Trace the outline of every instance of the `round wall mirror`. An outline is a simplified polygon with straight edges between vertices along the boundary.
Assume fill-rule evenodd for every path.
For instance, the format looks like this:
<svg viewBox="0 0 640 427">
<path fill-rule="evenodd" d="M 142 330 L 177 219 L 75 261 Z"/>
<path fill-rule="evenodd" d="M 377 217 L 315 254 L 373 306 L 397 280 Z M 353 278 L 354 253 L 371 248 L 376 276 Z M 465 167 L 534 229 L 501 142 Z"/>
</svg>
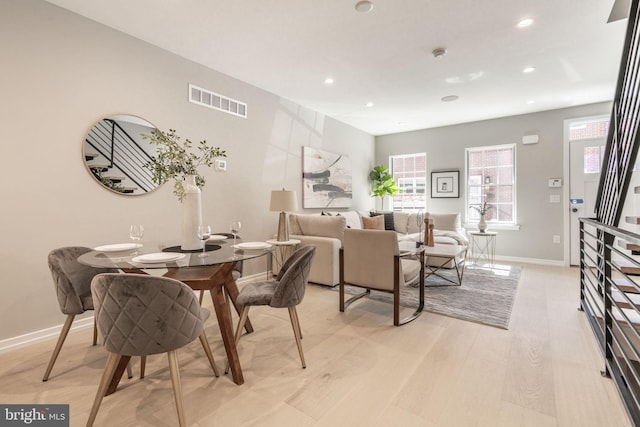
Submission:
<svg viewBox="0 0 640 427">
<path fill-rule="evenodd" d="M 142 139 L 142 134 L 149 134 L 156 127 L 142 118 L 130 115 L 115 115 L 102 119 L 95 123 L 86 135 L 83 145 L 83 156 L 87 169 L 96 181 L 105 188 L 116 193 L 126 195 L 138 195 L 145 194 L 157 188 L 161 183 L 153 180 L 153 173 L 144 166 L 156 153 L 156 147 L 149 144 L 148 140 Z"/>
</svg>

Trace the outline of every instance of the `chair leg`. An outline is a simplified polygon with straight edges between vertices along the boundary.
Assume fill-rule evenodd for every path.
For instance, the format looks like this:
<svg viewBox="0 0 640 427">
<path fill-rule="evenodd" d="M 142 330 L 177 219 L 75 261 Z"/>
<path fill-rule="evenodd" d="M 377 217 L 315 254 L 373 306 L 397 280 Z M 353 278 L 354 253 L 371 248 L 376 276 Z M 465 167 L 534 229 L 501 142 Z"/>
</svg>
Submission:
<svg viewBox="0 0 640 427">
<path fill-rule="evenodd" d="M 130 379 L 133 377 L 132 367 L 131 369 L 131 363 L 128 363 L 126 368 L 127 372 L 127 376 L 129 380 Z"/>
<path fill-rule="evenodd" d="M 93 426 L 100 406 L 106 391 L 120 359 L 120 355 L 113 353 L 109 353 L 109 357 L 101 378 L 94 402 L 90 412 L 89 418 L 86 425 L 89 427 Z"/>
<path fill-rule="evenodd" d="M 303 338 L 301 329 L 298 316 L 297 313 L 297 309 L 296 311 L 295 306 L 293 310 L 290 310 L 290 314 L 293 314 L 295 321 L 298 326 L 298 328 L 299 338 L 302 339 Z"/>
<path fill-rule="evenodd" d="M 62 329 L 52 355 L 43 377 L 43 382 L 47 381 L 64 342 L 67 336 L 76 315 L 69 314 L 66 319 Z"/>
<path fill-rule="evenodd" d="M 175 402 L 178 415 L 179 425 L 181 427 L 186 426 L 186 421 L 183 404 L 180 378 L 177 357 L 176 351 L 172 350 L 167 353 L 169 361 L 170 374 L 172 383 Z"/>
<path fill-rule="evenodd" d="M 290 318 L 292 325 L 293 330 L 302 364 L 302 368 L 306 368 L 306 363 L 305 363 L 303 351 L 301 341 L 301 332 L 297 314 L 295 306 L 291 307 L 288 307 Z"/>
<path fill-rule="evenodd" d="M 219 372 L 217 367 L 212 353 L 210 347 L 208 340 L 204 331 L 203 329 L 203 331 L 199 337 L 201 343 L 206 354 L 210 364 L 216 377 L 219 377 Z"/>
<path fill-rule="evenodd" d="M 239 341 L 246 321 L 248 317 L 248 313 L 251 306 L 245 305 L 243 308 L 238 324 L 236 331 L 235 338 L 235 340 L 236 346 Z M 229 370 L 230 366 L 229 361 L 227 361 L 227 364 L 225 370 L 225 374 L 227 374 Z"/>
<path fill-rule="evenodd" d="M 200 290 L 199 301 L 199 305 L 202 306 L 202 304 L 205 292 L 204 290 Z"/>
<path fill-rule="evenodd" d="M 145 375 L 146 361 L 146 356 L 141 356 L 140 375 L 140 379 L 143 379 Z"/>
<path fill-rule="evenodd" d="M 97 320 L 95 316 L 94 315 L 93 330 L 93 338 L 92 345 L 95 346 L 97 345 Z"/>
</svg>

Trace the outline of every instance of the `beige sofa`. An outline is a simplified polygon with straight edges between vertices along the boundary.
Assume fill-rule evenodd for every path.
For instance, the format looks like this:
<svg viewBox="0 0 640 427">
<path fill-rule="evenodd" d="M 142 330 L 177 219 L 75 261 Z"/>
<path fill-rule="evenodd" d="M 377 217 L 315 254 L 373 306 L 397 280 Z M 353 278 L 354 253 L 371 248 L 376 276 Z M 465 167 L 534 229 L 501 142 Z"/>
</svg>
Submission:
<svg viewBox="0 0 640 427">
<path fill-rule="evenodd" d="M 302 245 L 313 245 L 317 247 L 315 258 L 310 272 L 309 281 L 330 286 L 338 285 L 339 281 L 339 252 L 346 228 L 362 229 L 361 216 L 369 216 L 369 212 L 352 211 L 328 212 L 324 214 L 289 214 L 289 228 L 290 238 L 300 240 Z M 434 239 L 436 243 L 468 245 L 468 241 L 462 228 L 459 212 L 449 214 L 427 214 L 434 222 Z M 397 234 L 399 241 L 422 241 L 424 236 L 419 231 L 416 214 L 395 212 L 387 214 L 387 225 L 391 226 L 391 218 L 393 218 L 393 229 Z M 440 259 L 433 258 L 426 261 L 431 265 L 441 265 L 444 261 Z M 453 268 L 453 262 L 448 262 L 445 267 Z"/>
</svg>

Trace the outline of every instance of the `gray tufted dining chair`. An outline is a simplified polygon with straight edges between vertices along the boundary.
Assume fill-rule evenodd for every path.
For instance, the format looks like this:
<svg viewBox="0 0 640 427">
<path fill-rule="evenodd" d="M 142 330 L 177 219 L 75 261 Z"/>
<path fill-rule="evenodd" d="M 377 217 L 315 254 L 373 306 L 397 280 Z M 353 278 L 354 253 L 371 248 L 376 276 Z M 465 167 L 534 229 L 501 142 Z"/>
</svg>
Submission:
<svg viewBox="0 0 640 427">
<path fill-rule="evenodd" d="M 251 306 L 267 305 L 276 308 L 288 308 L 289 314 L 301 361 L 302 367 L 306 368 L 305 360 L 301 343 L 302 335 L 296 307 L 303 300 L 313 258 L 316 250 L 315 246 L 304 246 L 293 253 L 285 262 L 275 280 L 252 282 L 246 284 L 240 292 L 236 302 L 243 307 L 235 336 L 236 344 L 239 340 Z"/>
<path fill-rule="evenodd" d="M 94 308 L 91 292 L 91 281 L 96 274 L 119 271 L 115 269 L 96 268 L 80 264 L 76 258 L 92 250 L 89 248 L 76 246 L 54 249 L 48 255 L 48 264 L 54 282 L 60 310 L 67 317 L 43 377 L 43 381 L 47 381 L 74 320 L 76 316 Z M 94 321 L 93 345 L 96 345 L 97 337 L 97 329 Z"/>
<path fill-rule="evenodd" d="M 214 373 L 218 377 L 218 372 L 205 334 L 203 322 L 209 315 L 209 311 L 200 307 L 193 290 L 183 283 L 169 278 L 135 274 L 103 274 L 95 277 L 92 282 L 92 288 L 98 328 L 105 348 L 110 354 L 86 425 L 92 427 L 103 398 L 116 369 L 121 356 L 144 356 L 163 353 L 167 353 L 174 395 L 180 427 L 186 425 L 176 350 L 199 338 L 206 353 Z"/>
</svg>

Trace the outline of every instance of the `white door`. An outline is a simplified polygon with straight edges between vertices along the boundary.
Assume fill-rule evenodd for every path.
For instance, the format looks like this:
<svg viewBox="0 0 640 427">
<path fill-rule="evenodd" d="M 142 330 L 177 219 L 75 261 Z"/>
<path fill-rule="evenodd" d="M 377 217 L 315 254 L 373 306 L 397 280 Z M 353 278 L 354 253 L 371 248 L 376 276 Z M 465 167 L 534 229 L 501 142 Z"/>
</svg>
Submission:
<svg viewBox="0 0 640 427">
<path fill-rule="evenodd" d="M 601 161 L 606 139 L 601 138 L 570 141 L 570 186 L 569 190 L 570 198 L 570 265 L 579 265 L 580 260 L 579 233 L 579 217 L 595 217 L 595 201 L 600 177 Z"/>
</svg>

